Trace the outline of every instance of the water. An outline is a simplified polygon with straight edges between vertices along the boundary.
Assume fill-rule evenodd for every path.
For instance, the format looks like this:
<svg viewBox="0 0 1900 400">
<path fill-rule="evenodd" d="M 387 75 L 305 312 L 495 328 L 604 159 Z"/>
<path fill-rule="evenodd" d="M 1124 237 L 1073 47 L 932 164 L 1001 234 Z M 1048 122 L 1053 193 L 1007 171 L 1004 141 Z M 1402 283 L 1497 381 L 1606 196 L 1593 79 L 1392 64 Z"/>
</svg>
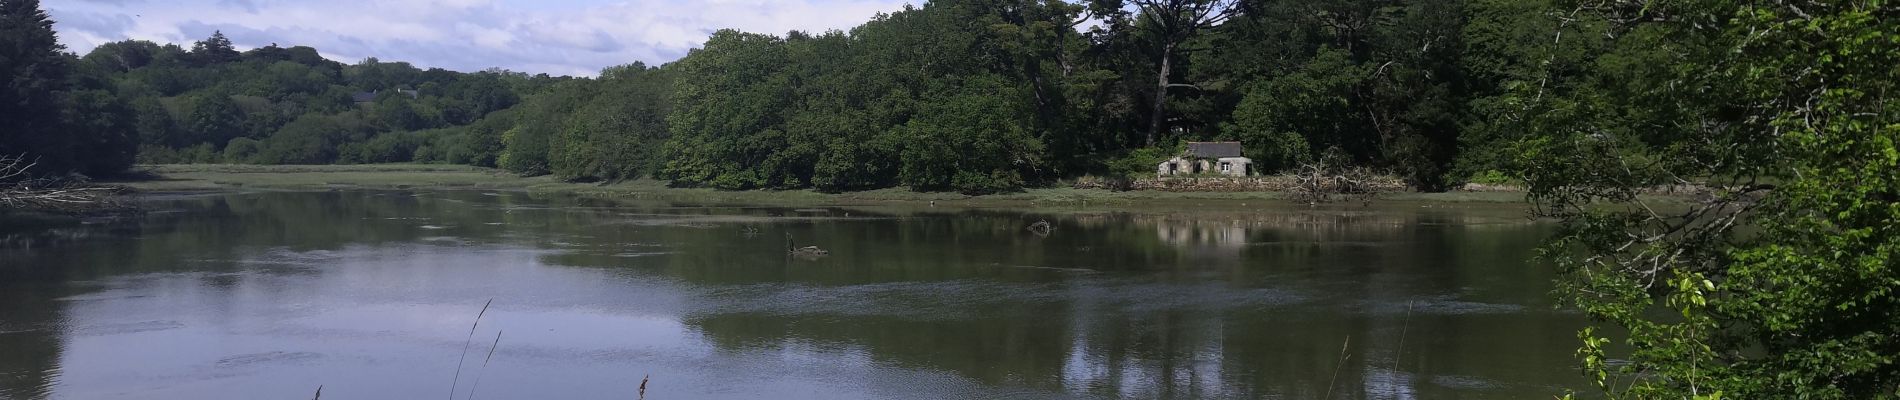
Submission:
<svg viewBox="0 0 1900 400">
<path fill-rule="evenodd" d="M 1190 211 L 958 211 L 924 208 L 809 209 L 610 204 L 508 192 L 259 193 L 150 199 L 150 214 L 133 220 L 0 235 L 0 399 L 208 399 L 307 398 L 322 384 L 325 399 L 442 398 L 459 379 L 454 397 L 498 399 L 633 399 L 648 375 L 647 398 L 917 398 L 921 399 L 1074 398 L 1498 399 L 1545 398 L 1582 384 L 1571 357 L 1582 316 L 1552 308 L 1549 269 L 1524 261 L 1550 227 L 1526 220 L 1520 211 L 1401 206 L 1320 212 L 1302 207 L 1179 207 Z M 822 259 L 787 256 L 788 240 L 830 250 Z M 1024 228 L 1045 219 L 1056 229 L 1043 237 Z M 494 302 L 469 340 L 471 322 L 489 299 Z"/>
</svg>

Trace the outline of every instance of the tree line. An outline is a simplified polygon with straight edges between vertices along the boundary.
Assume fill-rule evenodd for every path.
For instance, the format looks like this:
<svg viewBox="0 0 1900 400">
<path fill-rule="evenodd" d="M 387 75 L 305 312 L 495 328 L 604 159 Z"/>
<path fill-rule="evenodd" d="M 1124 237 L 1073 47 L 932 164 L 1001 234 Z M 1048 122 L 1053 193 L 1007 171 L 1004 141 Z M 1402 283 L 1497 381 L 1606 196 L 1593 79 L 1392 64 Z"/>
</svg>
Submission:
<svg viewBox="0 0 1900 400">
<path fill-rule="evenodd" d="M 64 89 L 39 105 L 73 116 L 68 122 L 19 130 L 19 141 L 80 137 L 122 155 L 84 168 L 48 161 L 60 169 L 104 174 L 132 163 L 229 163 L 269 164 L 435 162 L 497 167 L 523 174 L 553 174 L 571 180 L 667 179 L 677 185 L 740 189 L 810 188 L 839 191 L 899 186 L 978 193 L 1007 191 L 1085 175 L 1145 175 L 1181 141 L 1240 140 L 1265 174 L 1328 155 L 1397 174 L 1423 190 L 1444 190 L 1502 167 L 1484 149 L 1495 148 L 1494 115 L 1483 108 L 1503 95 L 1520 70 L 1542 68 L 1530 52 L 1543 51 L 1536 30 L 1556 28 L 1555 2 L 1343 0 L 1305 2 L 1174 0 L 1091 1 L 943 0 L 884 14 L 849 30 L 768 34 L 721 30 L 679 61 L 657 66 L 638 63 L 606 69 L 596 78 L 549 77 L 498 70 L 464 73 L 371 59 L 348 65 L 325 59 L 313 47 L 269 45 L 239 52 L 222 33 L 185 46 L 131 40 L 104 44 L 82 56 L 63 53 L 47 25 L 11 39 L 41 50 L 28 63 Z M 82 153 L 69 145 L 23 144 L 0 148 L 50 159 Z"/>
</svg>

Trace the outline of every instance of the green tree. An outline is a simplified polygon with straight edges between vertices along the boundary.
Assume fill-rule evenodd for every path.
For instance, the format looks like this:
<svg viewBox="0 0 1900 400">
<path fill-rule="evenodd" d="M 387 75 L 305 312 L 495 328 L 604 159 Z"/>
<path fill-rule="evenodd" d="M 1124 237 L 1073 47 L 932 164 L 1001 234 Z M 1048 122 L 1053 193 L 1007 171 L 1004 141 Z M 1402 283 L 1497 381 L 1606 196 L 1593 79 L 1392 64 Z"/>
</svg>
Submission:
<svg viewBox="0 0 1900 400">
<path fill-rule="evenodd" d="M 686 184 L 704 184 L 727 189 L 797 186 L 798 182 L 786 182 L 783 175 L 770 173 L 770 164 L 785 162 L 786 158 L 773 156 L 784 145 L 783 114 L 790 105 L 790 81 L 781 71 L 786 65 L 785 42 L 777 37 L 723 30 L 714 34 L 705 45 L 674 65 L 680 74 L 676 90 L 677 107 L 668 120 L 674 137 L 665 146 L 666 165 L 661 176 Z"/>
<path fill-rule="evenodd" d="M 1233 114 L 1235 134 L 1259 163 L 1258 168 L 1263 171 L 1275 171 L 1296 166 L 1300 162 L 1308 160 L 1317 148 L 1364 149 L 1375 145 L 1366 134 L 1365 114 L 1353 107 L 1355 91 L 1370 72 L 1353 62 L 1345 51 L 1325 48 L 1295 72 L 1253 84 Z"/>
<path fill-rule="evenodd" d="M 137 116 L 134 109 L 116 92 L 117 86 L 96 66 L 81 64 L 81 68 L 72 75 L 66 91 L 61 93 L 62 113 L 61 129 L 70 142 L 66 151 L 74 169 L 90 176 L 104 176 L 120 172 L 130 167 L 136 158 L 139 143 L 136 130 Z"/>
<path fill-rule="evenodd" d="M 192 99 L 187 116 L 182 125 L 185 130 L 185 145 L 208 143 L 219 146 L 234 138 L 245 136 L 245 116 L 231 96 L 212 93 L 198 95 Z"/>
<path fill-rule="evenodd" d="M 155 97 L 140 97 L 131 101 L 131 106 L 135 115 L 134 130 L 143 144 L 151 145 L 172 146 L 182 144 L 182 140 L 178 136 L 178 129 L 170 111 Z"/>
<path fill-rule="evenodd" d="M 253 162 L 259 153 L 262 145 L 258 140 L 250 138 L 241 137 L 233 139 L 224 146 L 222 162 L 237 164 L 249 163 Z"/>
<path fill-rule="evenodd" d="M 1156 138 L 1165 127 L 1168 92 L 1173 89 L 1183 87 L 1195 87 L 1191 84 L 1177 83 L 1174 79 L 1176 58 L 1183 49 L 1183 45 L 1203 32 L 1226 22 L 1243 11 L 1244 2 L 1239 0 L 1130 0 L 1140 11 L 1137 26 L 1147 31 L 1145 38 L 1153 41 L 1156 70 L 1148 127 L 1146 131 L 1144 144 L 1151 147 L 1156 144 Z M 1123 8 L 1118 0 L 1109 7 L 1117 9 Z"/>
<path fill-rule="evenodd" d="M 441 135 L 436 143 L 432 141 L 431 145 L 443 152 L 444 160 L 453 163 L 490 167 L 496 167 L 504 149 L 503 133 L 511 129 L 516 120 L 517 109 L 509 108 L 491 113 L 471 124 L 456 131 L 457 134 Z"/>
<path fill-rule="evenodd" d="M 242 57 L 229 39 L 219 31 L 214 31 L 213 35 L 194 44 L 189 54 L 191 58 L 197 65 L 204 66 L 236 62 Z"/>
<path fill-rule="evenodd" d="M 1867 399 L 1900 397 L 1900 275 L 1900 124 L 1900 103 L 1888 97 L 1900 90 L 1900 4 L 1871 0 L 1795 4 L 1752 0 L 1681 0 L 1642 2 L 1620 0 L 1563 5 L 1561 27 L 1533 43 L 1604 40 L 1603 50 L 1580 55 L 1553 53 L 1541 62 L 1555 69 L 1510 87 L 1490 124 L 1525 133 L 1512 139 L 1515 161 L 1541 209 L 1567 222 L 1548 253 L 1565 272 L 1560 294 L 1610 328 L 1582 331 L 1584 367 L 1608 395 L 1619 398 L 1754 398 Z M 1674 208 L 1659 207 L 1639 195 L 1652 186 L 1705 184 L 1711 193 L 1700 203 Z M 1587 67 L 1574 73 L 1549 60 L 1579 60 Z M 1558 36 L 1578 27 L 1596 34 Z"/>
<path fill-rule="evenodd" d="M 275 134 L 261 142 L 254 160 L 266 164 L 325 164 L 336 162 L 339 157 L 339 149 L 343 144 L 361 142 L 368 139 L 371 126 L 353 113 L 334 116 L 307 114 L 289 123 Z"/>
<path fill-rule="evenodd" d="M 95 64 L 114 72 L 123 73 L 150 65 L 154 62 L 162 50 L 160 46 L 155 43 L 147 41 L 129 40 L 103 44 L 96 47 L 82 58 L 87 62 Z"/>
<path fill-rule="evenodd" d="M 597 82 L 599 93 L 573 113 L 551 146 L 550 167 L 554 174 L 565 179 L 576 179 L 613 181 L 637 178 L 653 172 L 659 167 L 658 149 L 669 136 L 665 119 L 670 110 L 671 78 L 666 72 L 640 63 L 607 69 Z"/>
<path fill-rule="evenodd" d="M 561 84 L 526 101 L 519 112 L 513 115 L 512 125 L 501 133 L 502 148 L 496 162 L 500 168 L 524 175 L 543 175 L 551 173 L 552 169 L 549 157 L 555 149 L 556 136 L 567 130 L 573 111 L 585 104 L 594 94 L 594 88 L 581 81 L 575 81 Z"/>
<path fill-rule="evenodd" d="M 1029 128 L 1024 125 L 1026 107 L 1017 101 L 1021 99 L 999 79 L 990 76 L 950 86 L 936 97 L 942 99 L 925 107 L 918 117 L 902 128 L 908 146 L 904 147 L 901 181 L 917 190 L 952 190 L 969 194 L 985 194 L 1015 190 L 1023 185 L 1025 177 L 1034 176 L 1041 165 L 1042 144 L 1033 137 Z"/>
<path fill-rule="evenodd" d="M 408 131 L 428 128 L 433 125 L 426 116 L 417 110 L 416 101 L 409 95 L 394 91 L 389 91 L 378 95 L 371 109 L 377 121 L 388 130 L 397 131 Z"/>
<path fill-rule="evenodd" d="M 0 120 L 7 121 L 0 124 L 0 154 L 25 157 L 39 161 L 40 172 L 54 173 L 73 169 L 72 142 L 63 125 L 61 92 L 65 89 L 70 67 L 52 27 L 53 23 L 41 9 L 37 0 L 0 0 Z"/>
</svg>

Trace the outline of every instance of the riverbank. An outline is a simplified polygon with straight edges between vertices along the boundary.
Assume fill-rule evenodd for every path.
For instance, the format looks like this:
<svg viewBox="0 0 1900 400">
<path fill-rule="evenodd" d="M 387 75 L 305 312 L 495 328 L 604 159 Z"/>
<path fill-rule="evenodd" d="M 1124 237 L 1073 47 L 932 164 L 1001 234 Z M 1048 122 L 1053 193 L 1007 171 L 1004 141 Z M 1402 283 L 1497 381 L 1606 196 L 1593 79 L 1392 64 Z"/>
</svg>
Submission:
<svg viewBox="0 0 1900 400">
<path fill-rule="evenodd" d="M 1199 192 L 1117 191 L 1063 187 L 1030 189 L 1017 193 L 976 196 L 939 192 L 915 192 L 904 187 L 841 193 L 826 193 L 809 190 L 780 190 L 728 191 L 698 188 L 673 188 L 658 180 L 642 180 L 605 184 L 564 182 L 548 177 L 520 177 L 503 171 L 469 166 L 418 164 L 266 166 L 260 165 L 162 165 L 146 167 L 154 178 L 117 183 L 144 193 L 197 193 L 254 190 L 325 190 L 356 189 L 524 191 L 533 193 L 564 194 L 611 199 L 671 201 L 707 204 L 801 205 L 874 205 L 904 203 L 940 204 L 947 206 L 994 207 L 1026 206 L 1043 207 L 1087 206 L 1154 207 L 1244 206 L 1253 203 L 1292 201 L 1282 192 Z M 1524 203 L 1522 192 L 1463 192 L 1429 193 L 1398 192 L 1381 194 L 1379 202 L 1415 202 L 1440 204 L 1511 205 Z"/>
</svg>

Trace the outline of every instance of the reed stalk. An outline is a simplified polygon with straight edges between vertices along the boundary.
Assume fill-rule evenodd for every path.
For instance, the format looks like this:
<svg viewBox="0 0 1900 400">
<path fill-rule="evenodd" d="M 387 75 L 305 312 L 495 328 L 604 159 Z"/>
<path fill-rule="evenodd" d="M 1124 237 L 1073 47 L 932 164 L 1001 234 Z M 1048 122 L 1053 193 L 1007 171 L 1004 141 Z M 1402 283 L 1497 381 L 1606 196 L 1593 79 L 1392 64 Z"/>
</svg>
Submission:
<svg viewBox="0 0 1900 400">
<path fill-rule="evenodd" d="M 1390 374 L 1396 377 L 1396 371 L 1401 363 L 1406 335 L 1409 329 L 1409 320 L 1412 315 L 1415 302 L 1409 300 L 1407 312 L 1402 322 L 1402 327 L 1401 334 L 1392 364 L 1389 370 Z"/>
<path fill-rule="evenodd" d="M 487 355 L 472 384 L 470 392 L 468 393 L 467 400 L 472 400 L 475 398 L 476 390 L 483 375 L 498 346 L 499 341 L 503 331 L 498 331 L 495 339 L 491 346 L 491 348 Z"/>
<path fill-rule="evenodd" d="M 492 304 L 492 298 L 486 302 L 471 326 L 470 330 L 464 344 L 460 358 L 458 362 L 448 399 L 453 400 L 455 391 L 459 385 L 459 376 L 466 358 L 467 351 L 471 344 L 473 335 L 486 311 Z"/>
<path fill-rule="evenodd" d="M 1348 336 L 1342 346 L 1341 355 L 1340 359 L 1337 365 L 1327 388 L 1325 399 L 1330 400 L 1331 394 L 1336 384 L 1340 372 L 1343 368 L 1350 356 L 1347 352 L 1350 344 L 1350 336 Z"/>
</svg>

